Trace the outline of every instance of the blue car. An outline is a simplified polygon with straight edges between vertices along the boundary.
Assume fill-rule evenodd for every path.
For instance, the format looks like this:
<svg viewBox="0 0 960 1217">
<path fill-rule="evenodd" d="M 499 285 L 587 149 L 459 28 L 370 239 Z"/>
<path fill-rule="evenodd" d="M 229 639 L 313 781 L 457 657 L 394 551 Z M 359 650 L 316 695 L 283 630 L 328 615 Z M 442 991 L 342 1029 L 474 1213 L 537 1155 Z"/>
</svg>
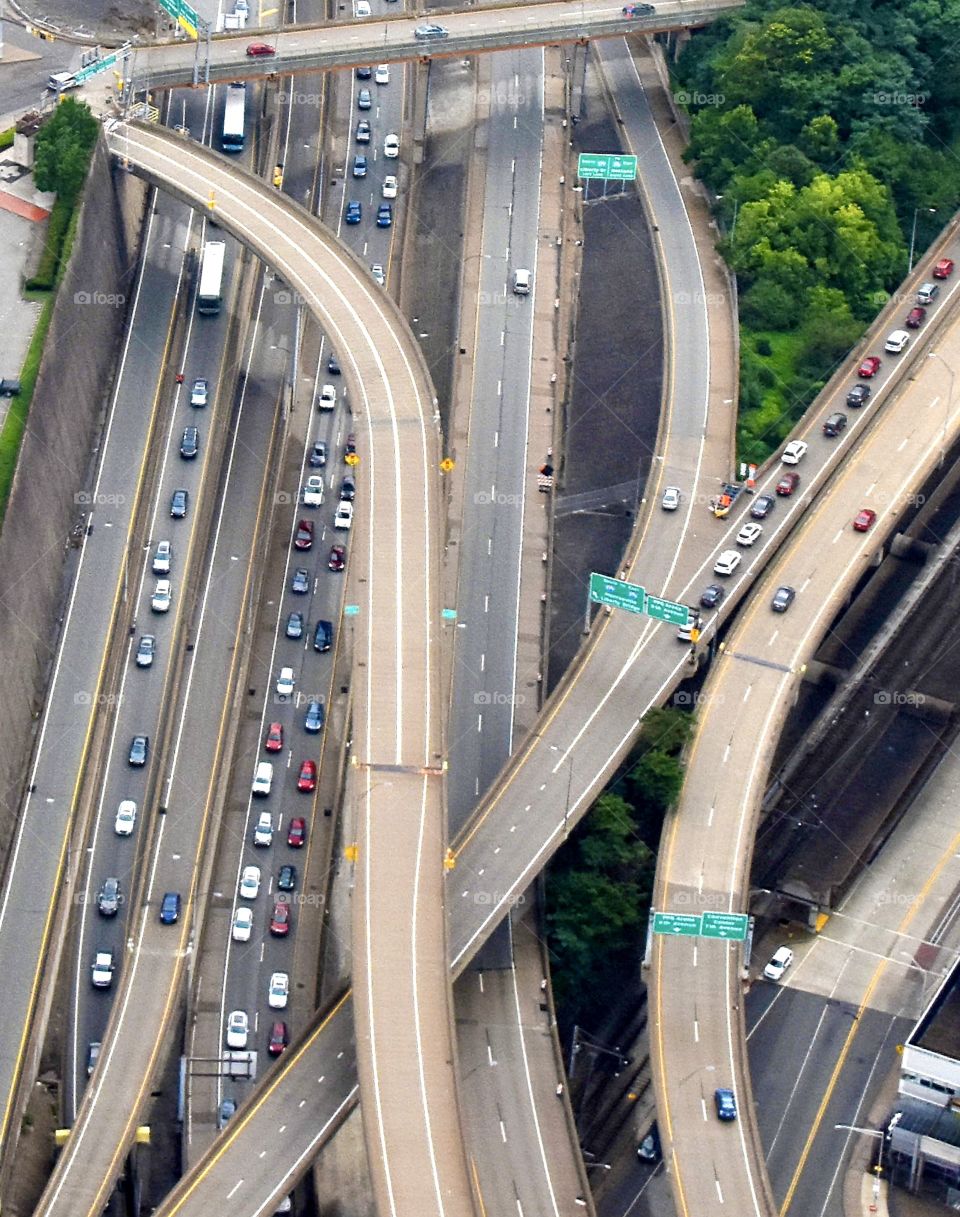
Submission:
<svg viewBox="0 0 960 1217">
<path fill-rule="evenodd" d="M 367 173 L 367 157 L 361 154 L 356 154 L 354 160 L 352 174 L 353 178 L 364 178 Z"/>
<path fill-rule="evenodd" d="M 361 220 L 361 205 L 359 201 L 353 200 L 347 202 L 345 216 L 345 222 L 348 224 L 358 224 Z"/>
<path fill-rule="evenodd" d="M 379 206 L 376 221 L 378 227 L 390 227 L 392 224 L 392 205 L 389 203 L 384 203 Z"/>
<path fill-rule="evenodd" d="M 318 699 L 313 699 L 308 704 L 305 716 L 304 725 L 306 731 L 310 733 L 318 733 L 323 729 L 324 723 L 324 705 L 322 701 Z"/>
<path fill-rule="evenodd" d="M 717 1114 L 718 1118 L 723 1121 L 734 1121 L 737 1117 L 737 1111 L 735 1097 L 732 1090 L 725 1088 L 717 1088 L 714 1095 Z"/>
<path fill-rule="evenodd" d="M 181 907 L 181 897 L 179 892 L 166 892 L 163 897 L 160 909 L 159 919 L 162 924 L 173 924 L 178 921 Z"/>
</svg>

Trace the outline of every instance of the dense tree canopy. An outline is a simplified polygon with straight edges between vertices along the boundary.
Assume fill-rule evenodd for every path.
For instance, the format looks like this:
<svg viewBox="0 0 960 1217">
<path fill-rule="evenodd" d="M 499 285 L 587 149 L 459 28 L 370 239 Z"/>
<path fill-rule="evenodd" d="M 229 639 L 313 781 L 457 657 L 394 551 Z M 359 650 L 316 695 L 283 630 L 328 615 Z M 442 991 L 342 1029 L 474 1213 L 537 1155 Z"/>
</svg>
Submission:
<svg viewBox="0 0 960 1217">
<path fill-rule="evenodd" d="M 64 98 L 58 106 L 55 113 L 41 128 L 36 137 L 34 174 L 37 185 L 41 190 L 54 192 L 68 204 L 75 200 L 84 183 L 91 152 L 97 138 L 98 124 L 88 106 L 71 98 Z"/>
</svg>

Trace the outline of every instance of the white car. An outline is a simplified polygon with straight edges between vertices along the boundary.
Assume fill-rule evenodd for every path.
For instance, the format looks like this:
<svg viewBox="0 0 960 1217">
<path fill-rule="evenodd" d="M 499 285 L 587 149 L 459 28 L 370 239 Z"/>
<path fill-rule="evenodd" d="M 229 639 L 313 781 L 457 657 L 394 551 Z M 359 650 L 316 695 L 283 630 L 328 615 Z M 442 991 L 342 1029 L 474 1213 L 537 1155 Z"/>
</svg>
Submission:
<svg viewBox="0 0 960 1217">
<path fill-rule="evenodd" d="M 323 478 L 319 475 L 310 475 L 303 487 L 303 502 L 305 506 L 316 507 L 322 505 L 323 501 L 324 491 Z"/>
<path fill-rule="evenodd" d="M 253 914 L 251 909 L 245 906 L 237 907 L 232 927 L 232 937 L 234 941 L 243 942 L 250 941 L 253 923 Z"/>
<path fill-rule="evenodd" d="M 342 499 L 338 504 L 334 518 L 334 528 L 339 529 L 349 529 L 352 524 L 353 512 L 354 508 L 353 503 Z"/>
<path fill-rule="evenodd" d="M 732 574 L 742 561 L 742 555 L 734 549 L 721 552 L 714 566 L 714 573 L 720 575 L 726 576 Z"/>
<path fill-rule="evenodd" d="M 398 195 L 398 180 L 397 176 L 391 174 L 384 177 L 382 188 L 382 197 L 385 199 L 395 199 Z"/>
<path fill-rule="evenodd" d="M 283 1009 L 287 1007 L 289 992 L 289 975 L 284 972 L 274 972 L 270 978 L 268 993 L 268 1004 L 271 1009 Z"/>
<path fill-rule="evenodd" d="M 333 410 L 336 406 L 336 387 L 330 384 L 323 385 L 317 401 L 317 406 L 319 410 Z"/>
<path fill-rule="evenodd" d="M 247 1044 L 249 1023 L 247 1014 L 241 1010 L 235 1010 L 228 1015 L 226 1034 L 226 1042 L 229 1049 L 244 1049 Z"/>
<path fill-rule="evenodd" d="M 910 340 L 910 335 L 904 330 L 895 330 L 888 335 L 884 346 L 884 350 L 889 353 L 901 353 L 907 346 Z"/>
<path fill-rule="evenodd" d="M 354 7 L 354 15 L 358 18 L 365 18 L 371 16 L 371 6 L 368 0 L 355 0 Z"/>
<path fill-rule="evenodd" d="M 158 542 L 152 561 L 152 570 L 154 574 L 164 575 L 169 573 L 171 564 L 172 554 L 172 547 L 170 541 L 165 540 Z"/>
<path fill-rule="evenodd" d="M 371 274 L 379 286 L 385 286 L 385 276 L 383 266 L 380 264 L 371 264 Z"/>
<path fill-rule="evenodd" d="M 293 693 L 295 684 L 295 679 L 292 667 L 283 667 L 280 671 L 276 685 L 276 693 L 282 698 L 290 697 Z"/>
<path fill-rule="evenodd" d="M 208 401 L 208 386 L 206 378 L 197 378 L 191 391 L 190 406 L 201 408 L 206 406 Z"/>
<path fill-rule="evenodd" d="M 130 836 L 134 829 L 137 813 L 137 803 L 132 800 L 123 800 L 119 804 L 115 819 L 115 834 L 121 836 Z"/>
<path fill-rule="evenodd" d="M 761 535 L 763 530 L 761 525 L 754 521 L 747 521 L 741 528 L 736 537 L 736 544 L 747 547 L 752 546 Z"/>
<path fill-rule="evenodd" d="M 171 581 L 168 579 L 158 579 L 154 592 L 151 599 L 151 608 L 154 613 L 164 613 L 168 611 L 171 603 Z"/>
<path fill-rule="evenodd" d="M 808 444 L 804 441 L 800 440 L 794 440 L 787 444 L 782 454 L 781 459 L 782 463 L 789 465 L 794 465 L 798 464 L 805 454 L 808 448 Z"/>
<path fill-rule="evenodd" d="M 239 895 L 241 899 L 254 900 L 258 896 L 261 880 L 261 874 L 259 866 L 249 865 L 243 869 L 239 886 Z"/>
<path fill-rule="evenodd" d="M 389 64 L 381 64 L 376 67 L 374 79 L 377 85 L 385 85 L 389 83 Z"/>
<path fill-rule="evenodd" d="M 111 987 L 114 968 L 112 952 L 108 951 L 97 951 L 91 970 L 91 981 L 93 986 L 99 988 L 107 988 Z"/>
<path fill-rule="evenodd" d="M 681 492 L 679 488 L 675 486 L 667 486 L 664 491 L 661 502 L 662 509 L 668 511 L 674 511 L 679 507 L 681 500 Z"/>
<path fill-rule="evenodd" d="M 774 981 L 780 980 L 785 972 L 791 965 L 794 957 L 792 949 L 782 945 L 775 953 L 764 969 L 764 978 Z"/>
<path fill-rule="evenodd" d="M 391 133 L 386 136 L 384 143 L 384 156 L 389 159 L 394 159 L 398 157 L 399 153 L 399 139 L 396 134 Z"/>
</svg>

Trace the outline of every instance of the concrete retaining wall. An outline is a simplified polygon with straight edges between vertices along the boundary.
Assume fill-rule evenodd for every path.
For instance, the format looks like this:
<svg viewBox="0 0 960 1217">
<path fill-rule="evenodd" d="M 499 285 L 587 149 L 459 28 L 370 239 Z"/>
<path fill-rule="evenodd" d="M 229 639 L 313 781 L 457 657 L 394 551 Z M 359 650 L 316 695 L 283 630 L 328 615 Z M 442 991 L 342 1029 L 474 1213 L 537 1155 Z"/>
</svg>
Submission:
<svg viewBox="0 0 960 1217">
<path fill-rule="evenodd" d="M 93 156 L 71 261 L 58 294 L 0 539 L 0 654 L 3 658 L 3 680 L 0 694 L 0 836 L 0 857 L 6 858 L 21 803 L 38 720 L 60 632 L 60 622 L 74 569 L 69 533 L 85 511 L 82 495 L 94 486 L 92 450 L 105 415 L 116 356 L 134 286 L 146 186 L 124 174 L 113 175 L 102 141 Z"/>
</svg>

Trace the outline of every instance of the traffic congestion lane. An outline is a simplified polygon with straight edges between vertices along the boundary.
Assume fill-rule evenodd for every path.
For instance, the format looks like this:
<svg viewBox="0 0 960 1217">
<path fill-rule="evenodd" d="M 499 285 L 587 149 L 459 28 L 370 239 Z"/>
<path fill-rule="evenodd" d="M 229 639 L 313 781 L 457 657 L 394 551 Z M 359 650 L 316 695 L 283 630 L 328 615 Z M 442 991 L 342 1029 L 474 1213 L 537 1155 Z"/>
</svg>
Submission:
<svg viewBox="0 0 960 1217">
<path fill-rule="evenodd" d="M 441 54 L 453 55 L 633 33 L 649 34 L 676 28 L 690 28 L 705 24 L 727 9 L 740 7 L 742 0 L 699 0 L 694 8 L 683 0 L 663 0 L 652 14 L 624 15 L 622 4 L 581 2 L 575 6 L 550 0 L 531 6 L 502 6 L 442 12 L 440 19 L 447 36 L 423 39 L 414 35 L 425 19 L 401 15 L 314 26 L 288 27 L 282 31 L 245 31 L 242 36 L 225 35 L 212 40 L 209 77 L 214 81 L 382 62 L 394 62 Z M 147 80 L 155 87 L 192 83 L 195 68 L 193 49 L 169 42 L 135 50 L 131 74 L 136 86 Z M 247 55 L 250 43 L 267 44 L 274 54 Z"/>
<path fill-rule="evenodd" d="M 904 391 L 887 403 L 882 423 L 866 437 L 858 453 L 818 499 L 725 644 L 703 693 L 698 731 L 676 817 L 671 822 L 657 894 L 657 906 L 669 911 L 740 910 L 744 905 L 753 834 L 773 750 L 805 665 L 831 620 L 916 487 L 938 461 L 945 417 L 951 435 L 957 430 L 956 412 L 939 410 L 949 379 L 937 362 L 925 359 Z M 740 947 L 725 943 L 657 937 L 654 952 L 654 1035 L 658 1109 L 667 1141 L 672 1145 L 675 1189 L 684 1211 L 699 1212 L 717 1195 L 713 1179 L 700 1168 L 706 1154 L 717 1164 L 717 1185 L 740 1212 L 774 1212 L 763 1155 L 755 1129 L 736 974 Z M 728 1154 L 729 1130 L 709 1121 L 703 1130 L 682 1087 L 692 1076 L 705 1086 L 729 1086 L 736 1092 L 740 1112 L 737 1155 Z M 851 524 L 861 505 L 883 495 L 884 530 L 873 535 L 855 531 Z M 771 612 L 770 596 L 780 583 L 797 588 L 797 599 L 785 614 Z M 960 358 L 960 336 L 955 329 L 940 338 L 949 358 Z"/>
</svg>

